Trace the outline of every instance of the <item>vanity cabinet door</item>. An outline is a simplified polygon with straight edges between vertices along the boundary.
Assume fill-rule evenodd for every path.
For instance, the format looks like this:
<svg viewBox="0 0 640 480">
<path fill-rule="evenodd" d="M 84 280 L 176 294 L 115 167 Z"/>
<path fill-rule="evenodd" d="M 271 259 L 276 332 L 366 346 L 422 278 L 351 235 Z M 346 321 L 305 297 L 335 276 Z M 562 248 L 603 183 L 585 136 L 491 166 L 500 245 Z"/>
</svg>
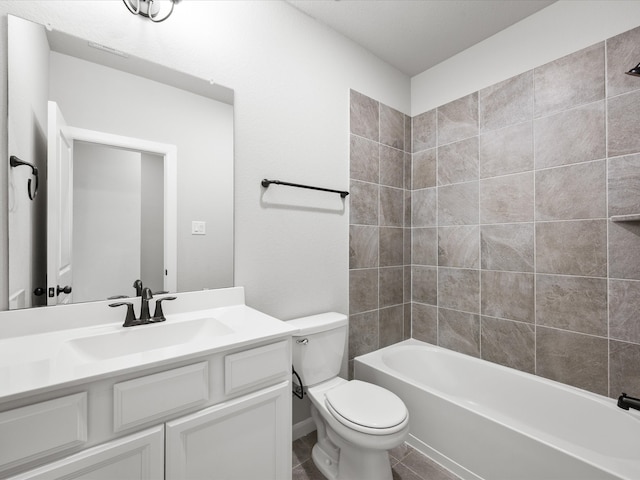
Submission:
<svg viewBox="0 0 640 480">
<path fill-rule="evenodd" d="M 166 480 L 212 479 L 225 480 L 269 479 L 280 480 L 291 478 L 291 420 L 290 415 L 291 389 L 288 381 L 209 408 L 166 424 Z"/>
<path fill-rule="evenodd" d="M 73 479 L 92 480 L 162 480 L 164 476 L 164 426 L 159 426 L 91 448 L 63 459 L 10 478 L 7 480 L 69 480 Z"/>
</svg>

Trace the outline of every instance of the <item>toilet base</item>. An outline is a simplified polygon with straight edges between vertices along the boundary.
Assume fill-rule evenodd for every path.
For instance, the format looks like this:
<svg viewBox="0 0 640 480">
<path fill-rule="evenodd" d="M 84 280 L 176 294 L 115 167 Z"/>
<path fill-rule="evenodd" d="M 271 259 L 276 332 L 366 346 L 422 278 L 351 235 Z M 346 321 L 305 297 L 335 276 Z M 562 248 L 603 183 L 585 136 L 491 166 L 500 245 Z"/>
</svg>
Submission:
<svg viewBox="0 0 640 480">
<path fill-rule="evenodd" d="M 334 459 L 321 448 L 320 444 L 316 443 L 312 450 L 312 460 L 320 472 L 329 480 L 337 480 L 338 476 L 338 464 L 337 459 Z"/>
<path fill-rule="evenodd" d="M 387 449 L 379 449 L 361 448 L 342 438 L 325 423 L 316 407 L 312 404 L 311 408 L 312 418 L 316 424 L 318 441 L 312 449 L 312 458 L 319 471 L 329 480 L 392 480 L 392 472 Z"/>
</svg>

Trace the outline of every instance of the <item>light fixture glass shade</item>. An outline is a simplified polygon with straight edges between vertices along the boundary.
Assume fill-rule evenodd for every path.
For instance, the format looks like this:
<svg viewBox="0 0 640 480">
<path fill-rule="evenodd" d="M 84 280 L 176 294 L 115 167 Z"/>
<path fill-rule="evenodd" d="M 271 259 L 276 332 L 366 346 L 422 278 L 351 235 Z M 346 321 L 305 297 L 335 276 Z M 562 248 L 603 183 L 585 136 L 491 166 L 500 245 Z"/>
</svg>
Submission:
<svg viewBox="0 0 640 480">
<path fill-rule="evenodd" d="M 134 14 L 144 16 L 157 23 L 164 21 L 172 14 L 175 4 L 179 3 L 180 0 L 170 0 L 170 8 L 161 8 L 160 4 L 160 0 L 122 0 L 130 12 Z M 164 9 L 164 12 L 159 11 Z"/>
<path fill-rule="evenodd" d="M 640 76 L 640 63 L 638 63 L 635 67 L 630 70 L 631 71 L 625 72 L 629 75 L 638 76 Z"/>
</svg>

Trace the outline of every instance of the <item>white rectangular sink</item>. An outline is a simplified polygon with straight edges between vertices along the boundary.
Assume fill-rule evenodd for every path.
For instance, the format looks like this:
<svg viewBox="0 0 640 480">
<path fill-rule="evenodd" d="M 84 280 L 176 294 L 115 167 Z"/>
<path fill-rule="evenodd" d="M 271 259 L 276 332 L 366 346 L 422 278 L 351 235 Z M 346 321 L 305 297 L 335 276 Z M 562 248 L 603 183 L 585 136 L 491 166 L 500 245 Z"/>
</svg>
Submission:
<svg viewBox="0 0 640 480">
<path fill-rule="evenodd" d="M 60 356 L 66 357 L 71 354 L 77 362 L 90 362 L 104 360 L 135 354 L 139 354 L 155 350 L 189 345 L 194 346 L 211 342 L 212 338 L 233 334 L 234 330 L 214 318 L 201 318 L 177 322 L 166 322 L 122 328 L 109 332 L 70 339 L 61 345 Z"/>
</svg>

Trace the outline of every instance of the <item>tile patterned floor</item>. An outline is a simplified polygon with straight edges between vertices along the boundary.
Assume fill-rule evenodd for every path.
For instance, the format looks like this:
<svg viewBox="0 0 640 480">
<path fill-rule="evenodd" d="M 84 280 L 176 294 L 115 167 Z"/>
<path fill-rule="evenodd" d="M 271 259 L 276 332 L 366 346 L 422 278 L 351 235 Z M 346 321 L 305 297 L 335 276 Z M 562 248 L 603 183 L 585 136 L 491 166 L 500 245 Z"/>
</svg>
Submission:
<svg viewBox="0 0 640 480">
<path fill-rule="evenodd" d="M 440 466 L 406 444 L 404 444 L 390 451 L 390 458 L 394 480 L 460 480 L 458 476 Z M 316 440 L 316 433 L 312 433 L 293 442 L 292 469 L 292 480 L 326 480 L 316 467 L 311 458 L 311 450 Z"/>
</svg>

